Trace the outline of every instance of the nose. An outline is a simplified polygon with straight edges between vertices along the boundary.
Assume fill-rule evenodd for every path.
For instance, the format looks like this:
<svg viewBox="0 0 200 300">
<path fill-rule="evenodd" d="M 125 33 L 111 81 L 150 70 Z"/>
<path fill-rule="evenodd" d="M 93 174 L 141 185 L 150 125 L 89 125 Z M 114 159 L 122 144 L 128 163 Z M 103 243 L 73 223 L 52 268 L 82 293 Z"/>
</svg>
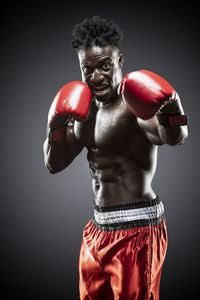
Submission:
<svg viewBox="0 0 200 300">
<path fill-rule="evenodd" d="M 104 75 L 99 72 L 98 70 L 93 70 L 95 71 L 91 74 L 90 81 L 95 84 L 100 84 L 104 79 Z"/>
</svg>

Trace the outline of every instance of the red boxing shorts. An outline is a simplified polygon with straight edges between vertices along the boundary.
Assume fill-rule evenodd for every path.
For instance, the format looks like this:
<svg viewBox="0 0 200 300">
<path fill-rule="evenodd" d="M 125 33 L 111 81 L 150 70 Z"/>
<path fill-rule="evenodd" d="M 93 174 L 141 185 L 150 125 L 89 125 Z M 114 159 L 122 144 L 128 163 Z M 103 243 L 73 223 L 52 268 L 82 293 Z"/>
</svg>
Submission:
<svg viewBox="0 0 200 300">
<path fill-rule="evenodd" d="M 121 205 L 106 207 L 101 207 L 95 206 L 93 220 L 89 221 L 84 230 L 79 260 L 79 287 L 81 300 L 148 300 L 158 300 L 162 266 L 165 258 L 167 246 L 167 233 L 163 203 L 157 198 L 149 201 L 130 203 Z"/>
</svg>

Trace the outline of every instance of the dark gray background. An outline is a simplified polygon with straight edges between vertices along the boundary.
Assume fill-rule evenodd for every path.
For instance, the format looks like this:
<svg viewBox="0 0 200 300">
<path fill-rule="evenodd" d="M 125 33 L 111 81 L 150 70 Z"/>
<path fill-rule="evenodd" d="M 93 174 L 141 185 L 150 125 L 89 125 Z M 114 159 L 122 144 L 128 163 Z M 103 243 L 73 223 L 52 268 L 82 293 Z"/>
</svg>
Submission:
<svg viewBox="0 0 200 300">
<path fill-rule="evenodd" d="M 157 73 L 166 78 L 178 91 L 186 113 L 189 117 L 189 137 L 184 145 L 175 147 L 163 146 L 159 149 L 157 173 L 152 184 L 164 203 L 167 217 L 169 241 L 168 251 L 162 275 L 161 290 L 161 300 L 170 299 L 192 299 L 191 292 L 198 288 L 199 249 L 199 155 L 199 104 L 197 91 L 199 87 L 198 72 L 199 62 L 198 43 L 199 7 L 185 5 L 175 6 L 169 2 L 155 5 L 143 3 L 139 4 L 122 2 L 92 2 L 86 2 L 69 4 L 49 3 L 44 7 L 29 4 L 21 6 L 15 4 L 2 8 L 2 26 L 3 32 L 1 36 L 2 66 L 1 129 L 1 245 L 3 252 L 1 259 L 1 271 L 3 277 L 1 293 L 5 292 L 4 300 L 11 299 L 48 300 L 78 299 L 78 259 L 83 227 L 92 216 L 92 201 L 93 197 L 85 150 L 78 156 L 69 168 L 55 175 L 50 175 L 44 166 L 42 146 L 45 138 L 46 123 L 49 107 L 57 91 L 69 81 L 81 79 L 77 57 L 70 45 L 70 32 L 74 25 L 95 14 L 115 20 L 124 31 L 124 38 L 122 46 L 125 61 L 123 74 L 139 69 L 148 69 Z"/>
</svg>

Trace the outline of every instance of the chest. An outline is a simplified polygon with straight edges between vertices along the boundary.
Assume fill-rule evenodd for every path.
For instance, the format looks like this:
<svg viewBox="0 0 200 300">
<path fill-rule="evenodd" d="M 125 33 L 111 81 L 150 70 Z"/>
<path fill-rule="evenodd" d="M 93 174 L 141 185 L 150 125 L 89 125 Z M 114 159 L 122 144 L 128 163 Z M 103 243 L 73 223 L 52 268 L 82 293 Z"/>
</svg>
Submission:
<svg viewBox="0 0 200 300">
<path fill-rule="evenodd" d="M 116 103 L 115 105 L 101 109 L 97 109 L 95 106 L 91 107 L 89 115 L 87 121 L 83 123 L 77 122 L 74 123 L 74 132 L 76 137 L 85 147 L 90 148 L 101 148 L 120 147 L 126 144 L 130 141 L 130 137 L 133 138 L 136 133 L 136 119 L 134 115 L 128 109 L 123 101 L 119 102 L 121 103 Z"/>
</svg>

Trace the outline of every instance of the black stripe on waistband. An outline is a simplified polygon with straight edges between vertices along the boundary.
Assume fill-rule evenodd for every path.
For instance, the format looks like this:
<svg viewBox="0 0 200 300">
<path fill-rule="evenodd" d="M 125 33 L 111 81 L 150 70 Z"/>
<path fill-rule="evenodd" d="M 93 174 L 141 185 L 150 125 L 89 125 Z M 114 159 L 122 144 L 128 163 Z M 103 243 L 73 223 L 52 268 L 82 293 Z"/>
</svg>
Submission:
<svg viewBox="0 0 200 300">
<path fill-rule="evenodd" d="M 105 212 L 121 210 L 135 209 L 139 208 L 148 207 L 156 205 L 160 203 L 160 200 L 158 196 L 154 199 L 141 201 L 127 203 L 119 204 L 111 206 L 101 206 L 94 205 L 94 209 L 99 212 Z"/>
<path fill-rule="evenodd" d="M 105 224 L 103 225 L 96 222 L 95 218 L 92 219 L 92 222 L 95 227 L 103 231 L 116 231 L 124 229 L 128 229 L 140 227 L 153 226 L 160 223 L 164 218 L 165 220 L 165 215 L 163 214 L 162 216 L 158 218 L 148 219 L 143 219 L 131 221 L 115 223 L 111 224 Z"/>
</svg>

